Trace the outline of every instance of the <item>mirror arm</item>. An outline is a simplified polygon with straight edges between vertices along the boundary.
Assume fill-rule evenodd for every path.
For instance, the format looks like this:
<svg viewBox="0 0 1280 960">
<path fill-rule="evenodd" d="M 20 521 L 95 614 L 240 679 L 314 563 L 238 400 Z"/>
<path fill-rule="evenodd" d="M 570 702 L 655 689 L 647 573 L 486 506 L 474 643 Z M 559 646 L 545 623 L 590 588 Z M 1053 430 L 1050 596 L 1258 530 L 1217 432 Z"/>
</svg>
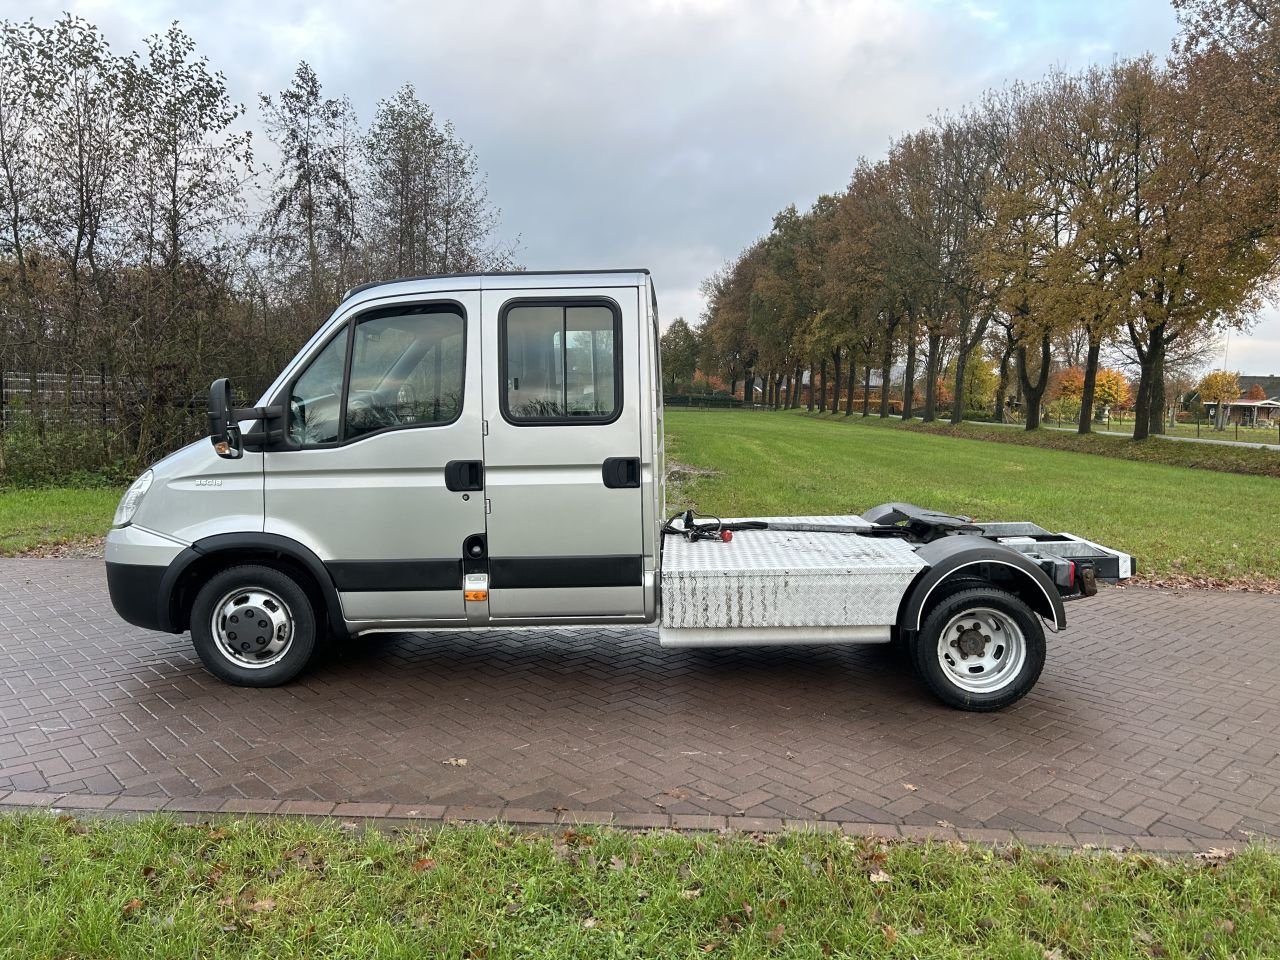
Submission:
<svg viewBox="0 0 1280 960">
<path fill-rule="evenodd" d="M 236 421 L 245 420 L 266 420 L 283 417 L 285 408 L 281 405 L 271 405 L 267 406 L 235 409 L 231 411 L 231 418 Z"/>
<path fill-rule="evenodd" d="M 284 441 L 285 433 L 281 427 L 271 428 L 270 425 L 273 421 L 278 424 L 283 420 L 285 409 L 283 405 L 276 404 L 262 407 L 241 408 L 231 411 L 231 419 L 236 422 L 242 420 L 263 421 L 268 428 L 260 432 L 243 433 L 242 442 L 246 450 L 260 452 L 278 447 Z"/>
</svg>

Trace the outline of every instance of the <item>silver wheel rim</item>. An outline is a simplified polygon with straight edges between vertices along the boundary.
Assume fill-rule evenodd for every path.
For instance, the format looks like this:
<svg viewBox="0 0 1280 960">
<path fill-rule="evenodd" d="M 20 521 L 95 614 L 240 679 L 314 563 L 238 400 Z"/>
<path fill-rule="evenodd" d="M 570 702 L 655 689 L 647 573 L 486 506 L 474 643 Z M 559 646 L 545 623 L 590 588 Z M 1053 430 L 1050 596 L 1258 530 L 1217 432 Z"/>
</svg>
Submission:
<svg viewBox="0 0 1280 960">
<path fill-rule="evenodd" d="M 251 586 L 228 591 L 214 607 L 211 619 L 211 629 L 215 647 L 222 657 L 237 667 L 255 669 L 270 667 L 280 661 L 290 649 L 294 636 L 294 620 L 291 610 L 279 595 L 265 587 Z"/>
<path fill-rule="evenodd" d="M 1005 688 L 1017 678 L 1026 660 L 1027 646 L 1023 632 L 1008 615 L 989 607 L 975 607 L 951 618 L 942 631 L 938 641 L 937 656 L 943 673 L 952 684 L 969 693 L 992 693 Z"/>
</svg>

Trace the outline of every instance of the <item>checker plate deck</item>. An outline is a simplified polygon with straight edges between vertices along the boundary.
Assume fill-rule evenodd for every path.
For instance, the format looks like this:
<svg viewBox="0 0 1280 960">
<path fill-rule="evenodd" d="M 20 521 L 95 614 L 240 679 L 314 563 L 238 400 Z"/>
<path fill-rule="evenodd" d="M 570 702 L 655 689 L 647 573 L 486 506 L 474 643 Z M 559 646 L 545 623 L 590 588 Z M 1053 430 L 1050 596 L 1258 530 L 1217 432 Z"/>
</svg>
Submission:
<svg viewBox="0 0 1280 960">
<path fill-rule="evenodd" d="M 731 542 L 685 540 L 676 534 L 664 538 L 662 569 L 662 626 L 667 628 L 853 626 L 880 626 L 895 623 L 900 602 L 916 574 L 925 566 L 909 543 L 893 537 L 869 537 L 830 531 L 863 529 L 869 525 L 859 517 L 795 517 L 791 518 L 757 518 L 799 528 L 737 531 Z"/>
</svg>

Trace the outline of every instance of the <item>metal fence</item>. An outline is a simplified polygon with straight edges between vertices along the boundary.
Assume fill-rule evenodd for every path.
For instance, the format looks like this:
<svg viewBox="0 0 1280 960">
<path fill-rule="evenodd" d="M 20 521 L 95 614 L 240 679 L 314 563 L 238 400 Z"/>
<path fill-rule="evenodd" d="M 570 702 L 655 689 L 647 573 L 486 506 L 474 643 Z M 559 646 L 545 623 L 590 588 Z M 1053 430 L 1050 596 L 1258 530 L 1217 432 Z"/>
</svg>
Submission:
<svg viewBox="0 0 1280 960">
<path fill-rule="evenodd" d="M 48 372 L 0 371 L 0 431 L 15 426 L 22 420 L 33 418 L 40 420 L 56 419 L 62 423 L 87 428 L 109 428 L 116 423 L 118 383 L 101 370 L 94 373 L 84 371 Z"/>
</svg>

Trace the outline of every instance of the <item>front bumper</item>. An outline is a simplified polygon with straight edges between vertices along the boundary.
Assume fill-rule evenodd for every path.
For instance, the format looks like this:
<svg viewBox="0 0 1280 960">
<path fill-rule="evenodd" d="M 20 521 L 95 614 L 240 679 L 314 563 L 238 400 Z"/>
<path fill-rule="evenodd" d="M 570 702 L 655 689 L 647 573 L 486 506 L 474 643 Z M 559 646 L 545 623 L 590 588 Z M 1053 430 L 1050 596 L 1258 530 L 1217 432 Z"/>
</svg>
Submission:
<svg viewBox="0 0 1280 960">
<path fill-rule="evenodd" d="M 185 544 L 136 526 L 130 526 L 114 528 L 107 534 L 105 551 L 107 583 L 111 602 L 118 615 L 128 623 L 147 629 L 168 632 L 177 632 L 172 621 L 169 592 L 163 583 L 171 562 L 185 549 Z"/>
<path fill-rule="evenodd" d="M 147 629 L 168 632 L 176 632 L 172 626 L 168 598 L 162 594 L 162 582 L 167 568 L 147 565 L 115 563 L 107 561 L 106 566 L 107 582 L 111 602 L 117 614 L 128 623 Z"/>
</svg>

